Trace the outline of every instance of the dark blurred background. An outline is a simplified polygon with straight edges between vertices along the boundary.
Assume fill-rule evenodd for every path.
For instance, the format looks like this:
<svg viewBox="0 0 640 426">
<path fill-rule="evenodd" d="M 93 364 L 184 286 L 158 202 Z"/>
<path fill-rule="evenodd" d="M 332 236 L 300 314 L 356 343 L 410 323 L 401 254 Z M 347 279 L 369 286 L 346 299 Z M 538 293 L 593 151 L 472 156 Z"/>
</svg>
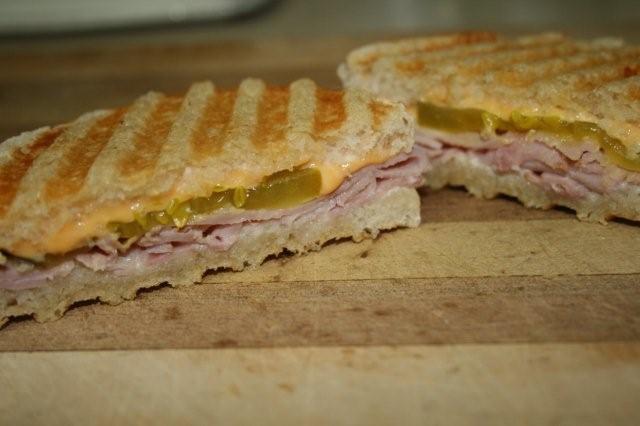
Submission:
<svg viewBox="0 0 640 426">
<path fill-rule="evenodd" d="M 0 140 L 25 130 L 72 119 L 84 111 L 126 104 L 148 90 L 180 93 L 194 80 L 209 79 L 222 86 L 236 85 L 245 76 L 259 76 L 272 83 L 282 84 L 301 77 L 310 77 L 325 86 L 339 86 L 334 69 L 350 50 L 364 43 L 403 36 L 475 29 L 489 29 L 513 34 L 554 30 L 581 37 L 616 36 L 640 42 L 640 0 L 513 0 L 509 1 L 439 0 L 354 1 L 342 0 L 43 0 L 0 0 Z"/>
<path fill-rule="evenodd" d="M 358 35 L 380 33 L 432 32 L 463 28 L 492 28 L 506 30 L 558 28 L 574 33 L 589 35 L 605 31 L 614 35 L 634 31 L 640 21 L 640 0 L 510 0 L 398 0 L 394 1 L 374 0 L 365 1 L 331 0 L 128 0 L 0 0 L 0 34 L 5 38 L 37 34 L 48 37 L 52 34 L 70 34 L 92 38 L 99 32 L 113 36 L 124 31 L 130 37 L 140 39 L 156 37 L 256 38 L 282 36 L 311 37 L 333 35 Z"/>
</svg>

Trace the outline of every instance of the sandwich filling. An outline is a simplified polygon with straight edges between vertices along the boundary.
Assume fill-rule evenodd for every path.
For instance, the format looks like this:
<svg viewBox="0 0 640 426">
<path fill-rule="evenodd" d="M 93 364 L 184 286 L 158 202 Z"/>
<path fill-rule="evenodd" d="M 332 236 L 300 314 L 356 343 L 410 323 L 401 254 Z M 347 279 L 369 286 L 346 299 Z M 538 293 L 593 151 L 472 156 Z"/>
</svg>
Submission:
<svg viewBox="0 0 640 426">
<path fill-rule="evenodd" d="M 210 197 L 199 197 L 181 202 L 174 200 L 164 209 L 135 215 L 135 221 L 127 222 L 112 222 L 107 225 L 114 234 L 121 238 L 132 238 L 139 237 L 155 227 L 171 224 L 181 228 L 198 216 L 212 213 L 221 209 L 233 207 L 246 210 L 287 208 L 314 199 L 321 193 L 322 183 L 322 175 L 317 168 L 311 167 L 292 171 L 282 171 L 268 177 L 258 185 L 252 188 L 239 187 L 228 189 L 221 187 L 217 188 Z"/>
<path fill-rule="evenodd" d="M 420 102 L 417 107 L 419 128 L 416 133 L 416 143 L 426 148 L 429 158 L 428 172 L 458 158 L 489 167 L 497 174 L 519 174 L 532 183 L 557 197 L 575 200 L 587 198 L 591 195 L 606 195 L 618 191 L 626 191 L 630 185 L 635 186 L 640 185 L 640 159 L 634 158 L 620 141 L 610 136 L 595 124 L 584 122 L 568 122 L 552 117 L 536 117 L 528 116 L 515 112 L 508 121 L 483 110 L 446 108 Z"/>
<path fill-rule="evenodd" d="M 297 220 L 305 220 L 318 215 L 340 215 L 350 209 L 368 202 L 395 188 L 420 186 L 422 179 L 421 175 L 427 164 L 427 150 L 416 145 L 411 152 L 398 154 L 385 162 L 364 167 L 349 177 L 332 193 L 319 197 L 322 175 L 312 168 L 275 174 L 253 189 L 222 189 L 209 197 L 176 204 L 164 210 L 148 213 L 132 222 L 110 224 L 111 234 L 96 239 L 88 246 L 63 255 L 49 258 L 44 263 L 35 263 L 8 256 L 0 270 L 0 289 L 20 290 L 44 286 L 51 280 L 68 275 L 76 268 L 86 268 L 122 276 L 142 271 L 185 251 L 228 250 L 236 242 L 243 227 L 252 227 L 257 233 L 264 224 L 276 222 L 286 226 Z"/>
<path fill-rule="evenodd" d="M 585 140 L 595 141 L 606 155 L 609 161 L 625 169 L 636 172 L 640 171 L 640 157 L 627 151 L 627 147 L 618 139 L 611 136 L 596 124 L 582 121 L 570 122 L 554 117 L 526 115 L 515 110 L 509 119 L 503 119 L 487 111 L 476 109 L 462 109 L 443 107 L 424 102 L 418 102 L 417 108 L 418 122 L 422 127 L 453 133 L 480 133 L 499 136 L 508 133 L 540 133 L 552 137 L 560 142 L 578 144 Z"/>
</svg>

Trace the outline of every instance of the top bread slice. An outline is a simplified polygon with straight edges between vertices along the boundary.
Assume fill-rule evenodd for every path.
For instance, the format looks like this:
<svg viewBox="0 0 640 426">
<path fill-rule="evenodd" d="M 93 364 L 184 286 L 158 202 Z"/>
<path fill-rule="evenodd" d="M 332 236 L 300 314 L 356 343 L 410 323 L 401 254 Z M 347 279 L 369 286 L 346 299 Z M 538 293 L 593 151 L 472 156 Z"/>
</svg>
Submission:
<svg viewBox="0 0 640 426">
<path fill-rule="evenodd" d="M 371 44 L 354 50 L 339 68 L 338 73 L 346 87 L 365 89 L 385 98 L 402 101 L 409 105 L 419 101 L 455 108 L 474 108 L 488 111 L 506 120 L 515 111 L 532 116 L 553 116 L 569 122 L 580 121 L 594 123 L 624 144 L 630 157 L 640 157 L 640 47 L 625 45 L 621 40 L 604 38 L 587 41 L 575 41 L 555 32 L 516 38 L 507 38 L 491 32 L 470 32 L 441 36 L 417 38 Z"/>
<path fill-rule="evenodd" d="M 36 259 L 41 255 L 62 253 L 87 243 L 88 239 L 106 231 L 106 223 L 113 221 L 125 222 L 134 220 L 135 214 L 165 208 L 170 201 L 210 195 L 216 188 L 252 187 L 276 172 L 308 166 L 320 168 L 323 181 L 322 193 L 332 192 L 345 177 L 367 164 L 381 162 L 400 152 L 410 150 L 413 143 L 411 119 L 401 104 L 377 100 L 362 90 L 333 91 L 319 88 L 311 80 L 299 80 L 286 87 L 271 87 L 256 79 L 246 79 L 234 90 L 217 89 L 211 82 L 196 83 L 182 96 L 169 96 L 153 92 L 141 97 L 128 107 L 88 113 L 70 123 L 25 133 L 0 144 L 0 249 L 14 255 Z"/>
</svg>

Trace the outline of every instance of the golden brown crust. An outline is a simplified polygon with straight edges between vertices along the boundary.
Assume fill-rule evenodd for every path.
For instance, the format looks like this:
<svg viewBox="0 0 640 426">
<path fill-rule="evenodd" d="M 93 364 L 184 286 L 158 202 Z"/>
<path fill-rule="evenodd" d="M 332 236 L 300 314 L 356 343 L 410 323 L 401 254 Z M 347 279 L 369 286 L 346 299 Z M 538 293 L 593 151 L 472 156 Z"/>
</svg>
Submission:
<svg viewBox="0 0 640 426">
<path fill-rule="evenodd" d="M 637 100 L 640 86 L 640 46 L 629 46 L 616 39 L 599 39 L 588 41 L 573 40 L 557 34 L 543 34 L 512 39 L 497 37 L 493 40 L 484 40 L 468 45 L 452 45 L 445 49 L 425 52 L 415 47 L 440 40 L 429 37 L 399 41 L 395 43 L 380 43 L 362 47 L 350 53 L 338 72 L 346 87 L 360 87 L 387 98 L 402 101 L 410 105 L 420 100 L 456 108 L 475 108 L 487 110 L 507 119 L 514 110 L 530 115 L 553 116 L 569 121 L 586 121 L 595 123 L 611 135 L 621 140 L 633 153 L 640 152 L 640 104 Z M 364 57 L 367 61 L 367 67 L 360 65 Z"/>
<path fill-rule="evenodd" d="M 118 166 L 119 170 L 119 174 L 125 178 L 134 179 L 140 179 L 144 177 L 139 174 L 146 175 L 153 167 L 163 146 L 156 141 L 161 141 L 166 140 L 179 111 L 182 103 L 182 98 L 178 97 L 165 97 L 157 102 L 152 108 L 151 114 L 147 121 L 136 134 L 132 137 L 132 147 L 128 156 L 121 158 Z"/>
<path fill-rule="evenodd" d="M 0 212 L 0 248 L 17 255 L 32 257 L 46 253 L 59 253 L 86 243 L 89 231 L 96 233 L 104 232 L 106 221 L 132 221 L 135 209 L 151 210 L 164 208 L 172 200 L 208 195 L 216 185 L 231 187 L 254 185 L 266 176 L 310 163 L 335 165 L 349 173 L 364 165 L 362 160 L 383 161 L 401 151 L 408 151 L 412 144 L 412 130 L 408 124 L 410 117 L 400 104 L 374 100 L 371 95 L 359 90 L 342 92 L 319 89 L 311 80 L 299 80 L 286 87 L 268 87 L 262 80 L 246 79 L 236 90 L 219 90 L 210 82 L 195 83 L 183 97 L 171 97 L 158 93 L 148 93 L 126 108 L 90 113 L 67 125 L 25 133 L 0 144 L 1 207 Z M 68 245 L 68 235 L 85 235 Z"/>
<path fill-rule="evenodd" d="M 31 166 L 34 160 L 60 136 L 64 129 L 63 127 L 47 129 L 41 132 L 36 133 L 30 143 L 26 144 L 19 150 L 14 148 L 13 160 L 4 164 L 0 171 L 0 216 L 3 216 L 12 203 L 17 192 L 19 183 Z"/>
<path fill-rule="evenodd" d="M 380 59 L 382 54 L 387 55 L 400 56 L 421 53 L 431 53 L 445 51 L 463 46 L 473 46 L 484 43 L 491 43 L 498 40 L 498 36 L 495 32 L 475 31 L 468 31 L 457 33 L 430 37 L 407 39 L 399 43 L 391 42 L 386 42 L 378 43 L 360 48 L 350 54 L 347 60 L 350 67 L 357 68 L 363 73 L 367 74 L 373 72 L 374 64 Z"/>
</svg>

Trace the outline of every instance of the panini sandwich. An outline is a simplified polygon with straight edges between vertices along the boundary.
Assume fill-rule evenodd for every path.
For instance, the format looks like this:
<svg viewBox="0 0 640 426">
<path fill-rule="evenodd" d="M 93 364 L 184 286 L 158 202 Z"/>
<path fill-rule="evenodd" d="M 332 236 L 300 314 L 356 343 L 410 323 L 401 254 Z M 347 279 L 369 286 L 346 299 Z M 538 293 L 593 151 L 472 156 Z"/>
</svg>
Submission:
<svg viewBox="0 0 640 426">
<path fill-rule="evenodd" d="M 543 208 L 559 205 L 574 209 L 580 219 L 603 222 L 614 216 L 640 221 L 640 47 L 626 45 L 620 40 L 607 38 L 588 41 L 576 41 L 559 34 L 551 33 L 515 38 L 506 38 L 491 32 L 473 32 L 373 44 L 353 51 L 337 71 L 346 87 L 366 89 L 381 97 L 404 102 L 417 120 L 416 142 L 427 150 L 429 159 L 425 174 L 426 185 L 436 188 L 448 185 L 464 186 L 476 196 L 491 198 L 500 193 L 516 197 L 527 206 Z"/>
<path fill-rule="evenodd" d="M 425 157 L 412 150 L 414 138 L 411 117 L 400 103 L 376 100 L 361 90 L 333 91 L 319 88 L 311 80 L 299 80 L 286 87 L 272 87 L 257 79 L 247 79 L 235 90 L 220 90 L 209 82 L 195 83 L 184 96 L 168 96 L 153 92 L 143 96 L 128 107 L 89 113 L 70 123 L 25 133 L 0 145 L 0 324 L 15 316 L 33 314 L 38 322 L 58 318 L 73 302 L 96 299 L 113 304 L 135 297 L 136 290 L 168 281 L 172 286 L 189 285 L 200 280 L 207 270 L 223 268 L 237 270 L 260 264 L 265 258 L 287 250 L 296 254 L 318 249 L 327 241 L 340 238 L 362 239 L 376 236 L 380 230 L 419 224 L 419 198 L 414 187 L 420 184 Z"/>
</svg>

